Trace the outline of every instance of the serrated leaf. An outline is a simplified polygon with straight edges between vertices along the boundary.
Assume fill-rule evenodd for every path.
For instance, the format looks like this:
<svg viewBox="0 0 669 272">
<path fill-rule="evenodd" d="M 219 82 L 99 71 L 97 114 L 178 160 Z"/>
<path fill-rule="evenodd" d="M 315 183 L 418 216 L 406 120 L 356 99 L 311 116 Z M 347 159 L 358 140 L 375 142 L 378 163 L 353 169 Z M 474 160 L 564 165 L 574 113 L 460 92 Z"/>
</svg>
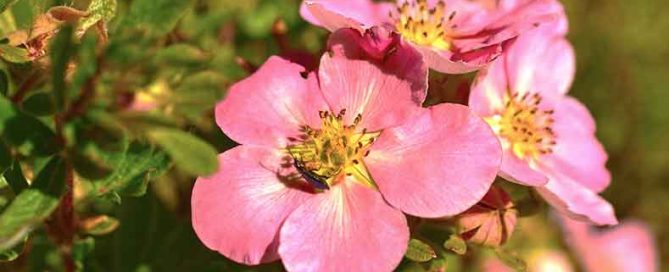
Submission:
<svg viewBox="0 0 669 272">
<path fill-rule="evenodd" d="M 0 44 L 0 58 L 1 58 L 9 62 L 16 63 L 23 63 L 30 62 L 31 59 L 27 50 L 22 48 L 16 47 L 11 46 L 7 44 Z"/>
<path fill-rule="evenodd" d="M 72 39 L 73 27 L 70 25 L 65 25 L 59 30 L 57 35 L 53 40 L 50 47 L 52 68 L 52 82 L 54 103 L 57 110 L 61 110 L 65 107 L 66 101 L 66 89 L 65 76 L 68 63 L 74 49 L 74 45 Z"/>
<path fill-rule="evenodd" d="M 218 169 L 217 151 L 209 144 L 191 134 L 175 129 L 160 128 L 147 132 L 147 137 L 168 153 L 177 166 L 184 171 L 191 174 L 205 176 L 213 173 Z"/>
<path fill-rule="evenodd" d="M 55 135 L 53 131 L 39 120 L 15 108 L 11 102 L 4 97 L 0 97 L 0 132 L 8 145 L 16 147 L 22 153 L 43 156 L 51 155 L 57 152 L 60 148 L 57 143 Z"/>
<path fill-rule="evenodd" d="M 516 254 L 507 250 L 500 248 L 499 248 L 494 251 L 500 260 L 501 261 L 508 266 L 518 272 L 523 272 L 527 271 L 527 267 L 526 262 L 522 259 Z"/>
<path fill-rule="evenodd" d="M 10 166 L 3 174 L 4 179 L 5 179 L 16 196 L 21 193 L 24 189 L 28 188 L 29 184 L 25 178 L 20 165 L 18 161 L 14 160 Z"/>
<path fill-rule="evenodd" d="M 185 13 L 191 4 L 191 1 L 179 0 L 153 0 L 151 1 L 132 1 L 130 8 L 129 23 L 143 26 L 147 29 L 152 31 L 159 35 L 165 34 L 173 29 L 177 23 Z"/>
<path fill-rule="evenodd" d="M 9 79 L 5 71 L 1 70 L 0 71 L 0 94 L 5 95 L 8 93 L 9 87 Z"/>
<path fill-rule="evenodd" d="M 106 23 L 110 21 L 116 15 L 117 4 L 116 0 L 94 0 L 90 2 L 87 10 L 88 16 L 79 21 L 77 28 L 77 35 L 83 35 L 84 32 L 91 27 L 101 21 Z"/>
<path fill-rule="evenodd" d="M 449 239 L 444 242 L 443 247 L 459 255 L 463 255 L 466 253 L 467 249 L 467 245 L 465 241 L 459 236 L 455 234 L 452 234 L 449 238 Z"/>
<path fill-rule="evenodd" d="M 105 215 L 100 215 L 98 216 L 90 217 L 82 220 L 79 224 L 80 229 L 84 232 L 88 234 L 95 235 L 102 235 L 110 233 L 116 229 L 119 225 L 119 221 L 115 218 Z"/>
<path fill-rule="evenodd" d="M 424 242 L 417 239 L 410 239 L 408 247 L 404 257 L 409 258 L 407 259 L 417 262 L 426 262 L 431 260 L 437 256 L 434 250 L 431 246 Z"/>
<path fill-rule="evenodd" d="M 46 116 L 51 115 L 55 113 L 56 109 L 52 95 L 49 93 L 43 92 L 39 92 L 30 96 L 23 101 L 22 106 L 23 110 L 32 115 L 37 116 Z"/>
<path fill-rule="evenodd" d="M 22 191 L 10 204 L 4 212 L 0 216 L 0 252 L 9 249 L 15 245 L 53 212 L 58 205 L 60 196 L 64 187 L 66 172 L 64 160 L 57 156 L 50 160 L 48 164 L 42 169 L 36 178 L 31 187 Z"/>
<path fill-rule="evenodd" d="M 104 195 L 111 193 L 121 193 L 125 195 L 138 196 L 145 194 L 147 183 L 156 176 L 162 174 L 169 166 L 169 161 L 166 154 L 159 150 L 146 144 L 136 143 L 130 143 L 123 152 L 103 153 L 102 157 L 108 165 L 115 171 L 105 179 L 95 183 L 99 194 Z"/>
</svg>

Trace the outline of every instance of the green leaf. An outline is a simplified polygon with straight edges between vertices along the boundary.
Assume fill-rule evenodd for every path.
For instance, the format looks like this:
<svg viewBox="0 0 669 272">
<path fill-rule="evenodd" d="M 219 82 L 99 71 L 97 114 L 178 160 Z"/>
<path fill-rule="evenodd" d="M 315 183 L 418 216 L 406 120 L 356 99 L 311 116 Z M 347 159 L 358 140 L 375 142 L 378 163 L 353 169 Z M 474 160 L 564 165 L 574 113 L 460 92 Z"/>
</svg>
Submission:
<svg viewBox="0 0 669 272">
<path fill-rule="evenodd" d="M 160 50 L 156 53 L 155 60 L 159 63 L 163 63 L 171 66 L 178 67 L 195 67 L 201 65 L 209 60 L 211 58 L 200 49 L 194 46 L 187 44 L 181 44 L 175 44 Z"/>
<path fill-rule="evenodd" d="M 4 173 L 5 170 L 12 165 L 13 160 L 11 152 L 8 147 L 7 147 L 3 141 L 0 141 L 0 173 Z"/>
<path fill-rule="evenodd" d="M 27 235 L 23 240 L 23 243 L 18 244 L 12 248 L 2 251 L 0 251 L 0 263 L 5 262 L 10 262 L 16 259 L 20 256 L 20 254 L 24 252 L 27 244 L 28 239 Z"/>
<path fill-rule="evenodd" d="M 496 248 L 495 252 L 499 259 L 505 264 L 516 271 L 521 272 L 527 271 L 527 266 L 524 260 L 520 258 L 517 254 L 501 248 Z"/>
<path fill-rule="evenodd" d="M 77 239 L 74 243 L 72 249 L 72 256 L 75 263 L 77 267 L 77 271 L 87 271 L 86 266 L 86 261 L 89 256 L 93 250 L 95 246 L 95 239 L 91 237 L 87 237 L 83 239 Z"/>
<path fill-rule="evenodd" d="M 53 95 L 56 109 L 60 111 L 65 108 L 66 100 L 66 89 L 65 76 L 68 63 L 74 49 L 74 45 L 72 41 L 73 27 L 69 24 L 64 26 L 59 30 L 57 35 L 53 40 L 50 47 L 51 53 L 52 73 Z"/>
<path fill-rule="evenodd" d="M 89 5 L 87 10 L 88 16 L 79 21 L 77 28 L 77 33 L 81 35 L 88 29 L 100 21 L 109 22 L 115 16 L 117 7 L 117 0 L 93 0 Z"/>
<path fill-rule="evenodd" d="M 85 233 L 93 235 L 104 235 L 109 233 L 115 230 L 120 224 L 118 219 L 105 215 L 102 215 L 84 219 L 80 222 L 80 227 Z"/>
<path fill-rule="evenodd" d="M 57 143 L 55 135 L 53 131 L 39 120 L 15 108 L 11 102 L 4 97 L 0 97 L 0 132 L 8 145 L 16 147 L 22 153 L 30 155 L 46 156 L 51 155 L 59 151 L 60 147 Z"/>
<path fill-rule="evenodd" d="M 102 195 L 106 195 L 110 193 L 120 193 L 131 196 L 139 196 L 145 193 L 148 182 L 157 176 L 162 174 L 169 166 L 169 161 L 167 155 L 161 151 L 147 144 L 137 143 L 130 143 L 123 152 L 109 153 L 103 153 L 102 157 L 114 172 L 105 179 L 95 183 L 98 192 Z"/>
<path fill-rule="evenodd" d="M 30 62 L 32 58 L 30 58 L 27 50 L 22 48 L 14 47 L 7 44 L 0 44 L 0 58 L 1 58 L 9 62 L 16 63 L 23 63 Z"/>
<path fill-rule="evenodd" d="M 0 0 L 0 13 L 4 12 L 7 9 L 12 5 L 18 1 L 19 0 Z"/>
<path fill-rule="evenodd" d="M 9 80 L 7 75 L 4 70 L 0 70 L 0 94 L 5 95 L 8 93 L 9 87 Z"/>
<path fill-rule="evenodd" d="M 465 241 L 459 236 L 455 234 L 452 234 L 449 238 L 449 239 L 444 242 L 443 247 L 459 255 L 463 255 L 466 253 L 467 249 L 467 245 Z"/>
<path fill-rule="evenodd" d="M 417 239 L 410 239 L 408 247 L 404 257 L 409 258 L 407 259 L 417 262 L 426 262 L 431 260 L 437 256 L 434 250 L 431 246 L 424 242 Z"/>
<path fill-rule="evenodd" d="M 160 128 L 147 132 L 147 137 L 157 144 L 170 155 L 176 166 L 188 173 L 195 175 L 207 175 L 212 174 L 217 170 L 218 166 L 217 151 L 210 145 L 206 142 L 188 133 L 175 129 Z"/>
<path fill-rule="evenodd" d="M 24 189 L 28 188 L 29 184 L 25 178 L 18 160 L 14 160 L 10 166 L 3 174 L 4 179 L 5 179 L 11 188 L 13 192 L 17 195 L 21 193 Z"/>
<path fill-rule="evenodd" d="M 64 160 L 57 156 L 51 159 L 38 175 L 30 188 L 23 190 L 10 204 L 7 208 L 0 216 L 0 251 L 7 250 L 14 246 L 53 212 L 58 205 L 61 192 L 64 187 L 66 172 Z"/>
<path fill-rule="evenodd" d="M 94 156 L 94 154 L 87 154 L 83 153 L 78 150 L 68 150 L 68 156 L 72 163 L 74 170 L 82 177 L 89 180 L 97 180 L 102 179 L 110 175 L 113 171 L 110 166 L 105 163 L 101 158 Z"/>
<path fill-rule="evenodd" d="M 32 115 L 37 116 L 46 116 L 54 114 L 56 110 L 53 97 L 50 93 L 42 92 L 38 92 L 26 98 L 23 102 L 22 105 L 23 110 Z"/>
<path fill-rule="evenodd" d="M 155 34 L 161 35 L 167 33 L 172 30 L 191 5 L 191 1 L 185 0 L 140 0 L 131 2 L 129 20 L 130 25 L 136 24 L 155 32 Z"/>
</svg>

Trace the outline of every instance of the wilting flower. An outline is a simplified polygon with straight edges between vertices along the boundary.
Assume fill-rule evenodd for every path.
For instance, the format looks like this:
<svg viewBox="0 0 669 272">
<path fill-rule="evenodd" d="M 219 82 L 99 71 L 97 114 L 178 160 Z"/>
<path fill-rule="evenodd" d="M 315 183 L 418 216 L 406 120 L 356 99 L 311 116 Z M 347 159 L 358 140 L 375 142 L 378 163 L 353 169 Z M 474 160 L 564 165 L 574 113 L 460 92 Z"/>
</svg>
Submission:
<svg viewBox="0 0 669 272">
<path fill-rule="evenodd" d="M 505 243 L 512 234 L 516 224 L 518 211 L 515 209 L 510 197 L 503 189 L 496 187 L 491 187 L 491 190 L 485 195 L 481 201 L 457 217 L 457 222 L 461 230 L 460 234 L 462 238 L 471 242 L 492 246 L 499 246 Z"/>
<path fill-rule="evenodd" d="M 493 5 L 484 1 L 458 0 L 398 0 L 397 4 L 376 2 L 369 0 L 308 0 L 303 3 L 300 11 L 303 18 L 312 23 L 323 27 L 331 31 L 345 27 L 352 27 L 362 31 L 373 26 L 388 26 L 397 32 L 423 54 L 430 68 L 446 73 L 464 73 L 476 70 L 488 64 L 500 55 L 517 35 L 542 23 L 556 19 L 563 10 L 556 0 L 502 0 Z"/>
<path fill-rule="evenodd" d="M 650 272 L 659 271 L 658 259 L 653 236 L 647 225 L 638 221 L 628 221 L 609 229 L 598 230 L 582 222 L 575 221 L 562 216 L 561 220 L 568 246 L 573 250 L 585 271 L 598 272 L 610 272 L 639 271 Z"/>
<path fill-rule="evenodd" d="M 419 107 L 425 97 L 425 89 L 411 88 L 426 84 L 395 76 L 369 61 L 348 59 L 336 53 L 323 55 L 318 73 L 305 74 L 300 66 L 276 57 L 271 58 L 252 76 L 234 85 L 216 108 L 217 123 L 226 134 L 241 145 L 220 154 L 220 171 L 211 176 L 197 178 L 192 197 L 193 228 L 204 244 L 237 262 L 255 264 L 280 259 L 289 271 L 390 271 L 399 263 L 408 245 L 409 231 L 404 213 L 422 217 L 438 217 L 457 214 L 472 206 L 487 192 L 496 174 L 501 157 L 499 142 L 485 122 L 462 105 L 444 104 L 427 109 Z M 394 53 L 404 60 L 418 53 L 407 47 L 397 46 Z M 420 64 L 408 63 L 396 68 L 425 67 Z"/>
<path fill-rule="evenodd" d="M 560 32 L 552 28 L 540 28 L 520 36 L 509 52 L 480 73 L 472 88 L 469 105 L 488 122 L 501 140 L 504 152 L 500 175 L 505 178 L 525 185 L 536 186 L 539 193 L 551 204 L 559 210 L 576 218 L 585 219 L 597 224 L 617 224 L 612 206 L 597 194 L 607 187 L 611 177 L 605 166 L 607 155 L 595 136 L 595 123 L 587 108 L 573 98 L 566 96 L 575 74 L 575 59 L 572 47 Z"/>
</svg>

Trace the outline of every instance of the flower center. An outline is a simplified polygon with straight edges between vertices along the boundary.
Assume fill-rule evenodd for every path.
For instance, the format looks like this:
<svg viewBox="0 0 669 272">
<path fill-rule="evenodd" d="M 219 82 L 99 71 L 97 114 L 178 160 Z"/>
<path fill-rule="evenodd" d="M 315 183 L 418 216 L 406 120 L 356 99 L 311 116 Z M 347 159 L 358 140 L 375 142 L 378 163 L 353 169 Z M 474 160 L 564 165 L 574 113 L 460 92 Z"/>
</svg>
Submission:
<svg viewBox="0 0 669 272">
<path fill-rule="evenodd" d="M 419 0 L 410 4 L 405 2 L 397 7 L 397 16 L 390 15 L 395 22 L 396 29 L 404 38 L 416 44 L 421 45 L 434 47 L 443 50 L 449 50 L 451 43 L 451 38 L 447 35 L 445 26 L 453 20 L 455 12 L 451 13 L 448 17 L 445 17 L 445 5 L 443 1 L 439 1 L 434 7 L 429 8 L 426 0 Z M 450 29 L 456 28 L 454 25 L 448 28 Z"/>
<path fill-rule="evenodd" d="M 343 121 L 345 110 L 342 110 L 339 114 L 335 115 L 327 111 L 319 112 L 322 124 L 320 129 L 315 129 L 305 125 L 301 129 L 302 134 L 299 139 L 289 138 L 290 142 L 298 142 L 288 146 L 287 151 L 293 159 L 294 166 L 306 181 L 318 189 L 327 189 L 343 179 L 344 175 L 354 176 L 356 180 L 371 187 L 375 186 L 363 163 L 362 159 L 367 155 L 371 146 L 379 133 L 368 133 L 365 128 L 359 132 L 357 127 L 362 119 L 361 115 L 357 116 L 351 125 L 345 125 Z"/>
<path fill-rule="evenodd" d="M 540 110 L 541 97 L 538 93 L 532 94 L 526 93 L 520 97 L 516 92 L 512 97 L 505 97 L 505 106 L 502 112 L 486 119 L 496 133 L 507 141 L 503 141 L 504 148 L 511 148 L 515 155 L 522 159 L 528 158 L 536 160 L 540 155 L 552 153 L 552 147 L 556 144 L 554 132 L 551 127 L 554 121 L 552 117 L 554 110 Z"/>
</svg>

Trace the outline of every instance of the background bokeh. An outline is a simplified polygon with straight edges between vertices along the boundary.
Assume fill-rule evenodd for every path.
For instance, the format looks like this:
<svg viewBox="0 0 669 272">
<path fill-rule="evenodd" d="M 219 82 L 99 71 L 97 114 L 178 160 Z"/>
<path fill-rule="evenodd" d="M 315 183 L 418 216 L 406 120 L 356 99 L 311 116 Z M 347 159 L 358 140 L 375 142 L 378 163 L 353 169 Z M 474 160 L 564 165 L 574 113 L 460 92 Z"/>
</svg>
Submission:
<svg viewBox="0 0 669 272">
<path fill-rule="evenodd" d="M 570 22 L 569 40 L 573 43 L 577 54 L 578 70 L 571 94 L 588 106 L 598 123 L 598 135 L 610 156 L 608 165 L 613 177 L 613 183 L 603 194 L 615 207 L 620 219 L 635 218 L 647 222 L 655 233 L 662 267 L 669 267 L 669 138 L 669 46 L 667 36 L 669 32 L 669 1 L 645 0 L 630 1 L 618 0 L 563 0 Z M 134 15 L 129 11 L 130 1 L 119 1 L 118 14 L 110 25 L 110 46 L 117 46 L 117 57 L 129 63 L 151 60 L 166 45 L 177 42 L 188 43 L 202 52 L 178 51 L 174 54 L 184 56 L 186 67 L 202 65 L 222 76 L 222 86 L 226 86 L 248 74 L 239 64 L 240 57 L 253 66 L 261 64 L 268 56 L 280 53 L 294 55 L 306 52 L 319 55 L 328 32 L 309 25 L 298 16 L 298 0 L 194 0 L 175 5 L 171 1 L 161 0 L 165 12 L 184 12 L 174 30 L 158 31 L 144 28 L 127 19 Z M 194 178 L 177 170 L 150 183 L 147 195 L 140 197 L 124 197 L 120 204 L 107 203 L 97 204 L 96 209 L 118 218 L 121 224 L 114 232 L 96 238 L 94 249 L 86 261 L 91 271 L 240 271 L 281 270 L 275 265 L 251 268 L 235 265 L 216 253 L 205 248 L 194 235 L 189 218 L 189 196 Z M 29 253 L 9 265 L 1 264 L 0 270 L 21 267 L 30 271 L 46 271 L 59 266 L 60 258 L 46 236 L 35 235 Z M 52 1 L 20 0 L 12 9 L 19 28 L 29 26 L 35 13 L 57 4 L 86 7 L 87 1 Z M 220 151 L 230 147 L 231 142 L 215 128 L 211 114 L 194 115 L 187 128 L 213 143 Z M 162 73 L 163 66 L 158 64 L 148 69 L 130 70 L 124 77 L 126 86 L 133 93 L 175 73 Z M 544 212 L 532 218 L 521 219 L 517 232 L 556 226 Z M 514 238 L 524 238 L 522 243 L 512 242 L 510 246 L 532 247 L 533 233 L 526 232 Z M 188 54 L 205 54 L 204 60 L 189 63 Z M 560 239 L 557 230 L 540 239 Z M 277 19 L 283 19 L 286 28 L 273 27 Z M 223 95 L 225 88 L 221 86 L 214 98 Z M 314 60 L 307 55 L 302 58 L 307 63 Z M 547 242 L 560 245 L 559 241 Z"/>
</svg>

